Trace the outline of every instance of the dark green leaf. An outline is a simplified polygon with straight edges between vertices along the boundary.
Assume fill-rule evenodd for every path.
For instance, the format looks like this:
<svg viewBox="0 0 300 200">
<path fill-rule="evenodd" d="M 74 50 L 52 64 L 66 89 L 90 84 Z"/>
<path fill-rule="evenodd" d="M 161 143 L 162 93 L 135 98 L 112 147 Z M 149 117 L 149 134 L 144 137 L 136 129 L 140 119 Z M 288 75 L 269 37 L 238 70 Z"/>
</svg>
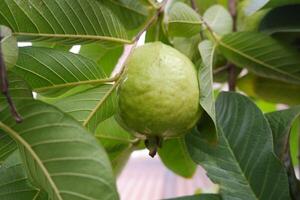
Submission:
<svg viewBox="0 0 300 200">
<path fill-rule="evenodd" d="M 299 0 L 250 0 L 247 2 L 247 6 L 245 9 L 246 14 L 249 15 L 250 15 L 259 10 L 263 8 L 273 8 L 282 6 L 287 5 L 293 5 L 298 4 L 300 3 Z"/>
<path fill-rule="evenodd" d="M 25 168 L 30 180 L 37 187 L 46 191 L 52 200 L 81 199 L 118 199 L 118 195 L 116 189 L 112 170 L 107 156 L 104 150 L 90 133 L 74 120 L 54 107 L 38 101 L 23 101 L 22 106 L 19 107 L 19 111 L 23 118 L 23 122 L 18 125 L 12 117 L 6 117 L 10 115 L 9 108 L 0 113 L 0 123 L 1 133 L 8 135 L 15 140 L 18 145 Z"/>
<path fill-rule="evenodd" d="M 163 144 L 162 148 L 160 148 L 158 152 L 161 159 L 165 166 L 167 167 L 174 172 L 179 175 L 187 178 L 191 178 L 194 174 L 196 170 L 196 165 L 191 158 L 188 152 L 184 138 L 177 138 L 173 139 L 169 139 L 163 142 Z"/>
<path fill-rule="evenodd" d="M 219 126 L 219 142 L 218 146 L 214 147 L 208 144 L 206 140 L 201 139 L 197 134 L 192 133 L 187 136 L 187 144 L 190 153 L 193 159 L 207 170 L 208 175 L 212 181 L 220 185 L 220 194 L 224 200 L 241 199 L 246 200 L 269 199 L 286 200 L 290 199 L 287 176 L 284 168 L 273 152 L 272 135 L 271 129 L 266 119 L 260 110 L 250 100 L 243 96 L 236 93 L 221 93 L 218 98 L 216 104 L 217 117 Z"/>
<path fill-rule="evenodd" d="M 198 194 L 200 195 L 188 196 L 181 197 L 170 199 L 167 200 L 221 200 L 221 197 L 219 195 L 215 194 Z"/>
<path fill-rule="evenodd" d="M 240 67 L 244 67 L 248 69 L 255 74 L 269 78 L 276 79 L 291 83 L 300 84 L 300 59 L 298 53 L 291 48 L 280 43 L 269 36 L 262 33 L 248 32 L 241 32 L 225 35 L 219 42 L 219 48 L 226 58 L 235 64 Z"/>
</svg>

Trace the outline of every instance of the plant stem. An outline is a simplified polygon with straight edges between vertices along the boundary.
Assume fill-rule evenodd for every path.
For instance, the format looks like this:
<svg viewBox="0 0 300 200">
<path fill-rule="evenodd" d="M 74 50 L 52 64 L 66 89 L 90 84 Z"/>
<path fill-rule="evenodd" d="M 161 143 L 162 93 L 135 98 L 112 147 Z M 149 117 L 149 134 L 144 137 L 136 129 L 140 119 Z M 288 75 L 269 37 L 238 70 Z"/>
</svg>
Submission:
<svg viewBox="0 0 300 200">
<path fill-rule="evenodd" d="M 233 63 L 229 63 L 228 66 L 229 66 L 228 71 L 228 83 L 229 91 L 235 91 L 236 85 L 236 77 L 237 79 L 236 71 L 236 67 Z M 236 0 L 229 0 L 228 3 L 228 5 L 229 11 L 232 17 L 233 21 L 233 31 L 234 33 L 237 29 L 237 22 L 236 24 L 237 17 Z"/>
<path fill-rule="evenodd" d="M 199 10 L 195 1 L 196 0 L 190 0 L 192 8 L 197 12 L 199 11 Z"/>
<path fill-rule="evenodd" d="M 1 90 L 2 94 L 6 97 L 7 102 L 9 105 L 10 110 L 12 115 L 15 119 L 15 121 L 19 123 L 20 121 L 21 123 L 22 119 L 17 110 L 9 93 L 9 84 L 7 76 L 6 67 L 4 60 L 4 56 L 2 52 L 2 48 L 0 44 L 0 74 L 1 86 Z M 1 36 L 0 38 L 0 42 L 1 42 L 3 38 Z"/>
</svg>

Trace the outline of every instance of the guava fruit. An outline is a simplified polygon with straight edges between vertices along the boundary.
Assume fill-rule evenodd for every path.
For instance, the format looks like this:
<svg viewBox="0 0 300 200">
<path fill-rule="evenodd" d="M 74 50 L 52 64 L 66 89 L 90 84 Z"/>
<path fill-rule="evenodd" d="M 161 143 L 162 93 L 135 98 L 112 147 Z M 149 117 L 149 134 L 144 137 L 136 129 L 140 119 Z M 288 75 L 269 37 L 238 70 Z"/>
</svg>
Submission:
<svg viewBox="0 0 300 200">
<path fill-rule="evenodd" d="M 136 136 L 140 138 L 146 139 L 145 145 L 149 148 L 151 156 L 155 155 L 158 146 L 160 146 L 163 139 L 168 138 L 178 137 L 186 133 L 195 125 L 201 114 L 202 110 L 199 103 L 199 85 L 196 70 L 192 62 L 184 55 L 175 49 L 160 42 L 148 43 L 140 47 L 136 48 L 126 63 L 127 70 L 125 76 L 122 81 L 117 90 L 118 104 L 117 120 L 125 129 L 129 130 Z"/>
</svg>

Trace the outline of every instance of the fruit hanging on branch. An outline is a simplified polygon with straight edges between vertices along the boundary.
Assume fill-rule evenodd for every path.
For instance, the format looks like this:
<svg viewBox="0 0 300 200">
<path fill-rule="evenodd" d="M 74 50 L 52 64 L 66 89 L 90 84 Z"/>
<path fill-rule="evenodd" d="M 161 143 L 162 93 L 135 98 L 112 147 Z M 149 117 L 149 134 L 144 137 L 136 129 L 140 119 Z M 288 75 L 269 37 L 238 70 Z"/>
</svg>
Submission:
<svg viewBox="0 0 300 200">
<path fill-rule="evenodd" d="M 199 86 L 196 69 L 191 61 L 184 55 L 175 49 L 160 42 L 156 42 L 146 44 L 136 49 L 129 58 L 126 64 L 127 71 L 118 89 L 118 112 L 117 119 L 122 126 L 140 138 L 146 139 L 145 143 L 150 152 L 149 155 L 153 157 L 156 154 L 157 148 L 161 146 L 163 139 L 177 137 L 181 136 L 188 132 L 195 124 L 199 118 L 202 112 L 199 102 Z"/>
</svg>

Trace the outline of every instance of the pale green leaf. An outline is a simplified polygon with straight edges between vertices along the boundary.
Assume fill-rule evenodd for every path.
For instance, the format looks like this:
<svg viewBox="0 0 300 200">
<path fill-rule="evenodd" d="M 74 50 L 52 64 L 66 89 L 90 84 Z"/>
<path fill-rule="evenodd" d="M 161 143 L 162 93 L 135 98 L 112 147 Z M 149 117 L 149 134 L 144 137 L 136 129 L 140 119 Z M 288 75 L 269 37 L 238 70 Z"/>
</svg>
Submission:
<svg viewBox="0 0 300 200">
<path fill-rule="evenodd" d="M 4 62 L 7 68 L 8 69 L 12 68 L 16 63 L 18 58 L 18 50 L 17 41 L 15 37 L 13 36 L 11 31 L 8 27 L 0 25 L 0 46 L 2 55 L 4 59 Z"/>
<path fill-rule="evenodd" d="M 233 29 L 233 20 L 230 14 L 223 6 L 219 5 L 215 5 L 206 10 L 203 17 L 205 21 L 216 34 L 222 36 L 231 33 Z"/>
<path fill-rule="evenodd" d="M 194 174 L 196 170 L 196 165 L 194 161 L 191 158 L 188 152 L 184 138 L 176 138 L 174 139 L 169 139 L 163 142 L 163 146 L 159 149 L 158 154 L 165 166 L 169 168 L 170 170 L 179 175 L 187 178 L 191 178 Z"/>
<path fill-rule="evenodd" d="M 215 45 L 210 40 L 205 40 L 200 43 L 198 48 L 200 52 L 202 59 L 202 63 L 199 68 L 199 74 L 200 96 L 200 104 L 204 110 L 204 112 L 198 124 L 198 130 L 202 136 L 206 137 L 209 141 L 214 142 L 218 140 L 216 124 L 215 107 L 215 103 L 213 85 L 213 69 L 215 49 Z"/>
<path fill-rule="evenodd" d="M 244 67 L 248 69 L 255 74 L 269 78 L 276 79 L 291 83 L 300 84 L 300 59 L 298 53 L 293 49 L 289 47 L 284 45 L 271 37 L 262 33 L 248 32 L 240 32 L 238 33 L 232 33 L 224 36 L 219 42 L 219 48 L 226 58 L 235 64 L 240 67 Z"/>
<path fill-rule="evenodd" d="M 167 200 L 220 200 L 222 199 L 219 195 L 215 194 L 198 194 L 200 195 L 188 196 L 181 197 L 169 199 Z"/>
<path fill-rule="evenodd" d="M 216 104 L 217 117 L 219 128 L 219 142 L 217 146 L 212 146 L 208 144 L 206 140 L 201 139 L 198 135 L 193 133 L 186 136 L 187 144 L 190 153 L 195 162 L 204 167 L 208 175 L 212 181 L 220 186 L 220 193 L 223 200 L 241 199 L 246 200 L 269 199 L 286 200 L 290 199 L 288 181 L 285 169 L 277 157 L 275 156 L 272 141 L 272 131 L 266 119 L 261 111 L 246 97 L 236 93 L 221 93 L 218 98 Z"/>
<path fill-rule="evenodd" d="M 200 34 L 201 27 L 202 21 L 201 23 L 200 17 L 192 8 L 185 4 L 181 2 L 175 2 L 171 7 L 167 14 L 167 18 L 168 32 L 169 36 L 185 37 L 189 37 L 197 34 L 198 33 Z"/>
<path fill-rule="evenodd" d="M 110 200 L 118 198 L 112 170 L 107 156 L 104 150 L 90 133 L 72 118 L 54 107 L 38 101 L 23 101 L 22 106 L 18 108 L 24 122 L 17 124 L 13 118 L 9 117 L 9 108 L 0 113 L 0 124 L 1 134 L 5 133 L 15 140 L 18 145 L 25 168 L 30 180 L 36 186 L 46 191 L 52 200 L 70 200 L 79 199 Z"/>
</svg>

